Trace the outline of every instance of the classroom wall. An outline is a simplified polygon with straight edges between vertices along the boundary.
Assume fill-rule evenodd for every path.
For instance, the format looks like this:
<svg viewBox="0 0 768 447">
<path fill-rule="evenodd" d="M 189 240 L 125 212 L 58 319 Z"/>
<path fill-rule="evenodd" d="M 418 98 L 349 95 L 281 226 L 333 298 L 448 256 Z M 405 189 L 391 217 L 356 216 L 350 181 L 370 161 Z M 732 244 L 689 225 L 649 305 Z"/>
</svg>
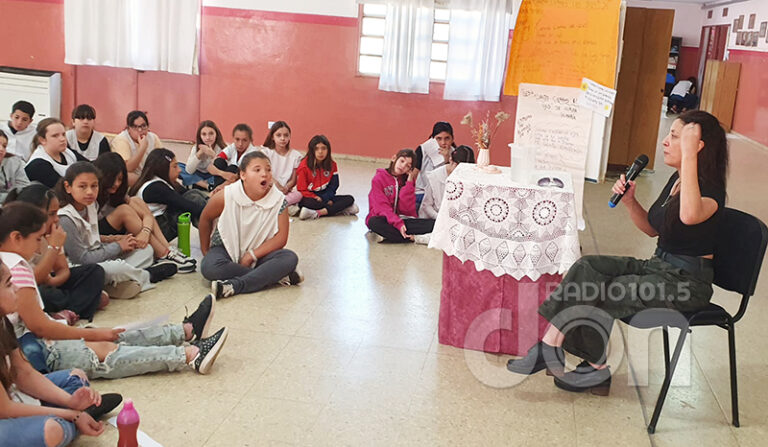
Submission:
<svg viewBox="0 0 768 447">
<path fill-rule="evenodd" d="M 749 47 L 737 45 L 737 34 L 731 32 L 726 52 L 728 60 L 741 63 L 741 73 L 734 114 L 733 130 L 746 136 L 762 144 L 768 145 L 768 128 L 765 124 L 768 120 L 768 91 L 765 87 L 768 83 L 768 36 L 758 39 L 758 47 Z M 727 5 L 728 15 L 723 17 L 722 12 L 724 7 L 717 7 L 713 9 L 713 19 L 704 19 L 704 25 L 718 25 L 727 24 L 733 26 L 733 21 L 741 15 L 745 16 L 744 30 L 749 31 L 748 26 L 749 15 L 753 13 L 757 14 L 754 31 L 759 31 L 761 22 L 768 22 L 768 2 L 761 0 L 751 0 L 744 2 Z"/>
<path fill-rule="evenodd" d="M 125 113 L 135 108 L 148 111 L 152 129 L 163 138 L 192 140 L 199 119 L 214 119 L 229 140 L 232 127 L 239 122 L 247 122 L 254 128 L 256 144 L 263 143 L 268 121 L 287 120 L 293 129 L 292 146 L 303 150 L 314 133 L 324 133 L 330 138 L 334 152 L 370 157 L 390 157 L 399 148 L 416 146 L 426 140 L 435 121 L 446 120 L 454 124 L 458 144 L 472 144 L 469 129 L 458 122 L 470 110 L 477 117 L 502 109 L 514 115 L 517 97 L 504 97 L 500 103 L 443 101 L 443 84 L 433 82 L 428 95 L 391 93 L 377 90 L 378 78 L 357 76 L 358 16 L 328 15 L 319 12 L 337 12 L 354 1 L 332 0 L 324 7 L 314 0 L 294 1 L 294 7 L 315 5 L 317 13 L 309 14 L 218 7 L 211 3 L 246 5 L 246 0 L 206 0 L 201 22 L 200 76 L 193 76 L 107 67 L 71 66 L 64 64 L 63 0 L 0 0 L 0 17 L 12 17 L 0 30 L 0 41 L 21 43 L 5 46 L 0 55 L 0 65 L 61 71 L 63 75 L 62 114 L 67 117 L 75 104 L 86 101 L 97 108 L 97 124 L 103 131 L 116 132 L 123 130 Z M 504 165 L 509 163 L 507 143 L 512 141 L 514 132 L 513 120 L 509 120 L 496 136 L 491 153 L 491 162 Z M 29 36 L 28 40 L 19 42 L 18 35 Z M 268 2 L 247 0 L 249 5 Z"/>
<path fill-rule="evenodd" d="M 355 0 L 282 0 L 278 3 L 273 0 L 203 0 L 201 5 L 206 6 L 250 10 L 312 14 L 357 18 L 358 14 L 358 6 Z"/>
</svg>

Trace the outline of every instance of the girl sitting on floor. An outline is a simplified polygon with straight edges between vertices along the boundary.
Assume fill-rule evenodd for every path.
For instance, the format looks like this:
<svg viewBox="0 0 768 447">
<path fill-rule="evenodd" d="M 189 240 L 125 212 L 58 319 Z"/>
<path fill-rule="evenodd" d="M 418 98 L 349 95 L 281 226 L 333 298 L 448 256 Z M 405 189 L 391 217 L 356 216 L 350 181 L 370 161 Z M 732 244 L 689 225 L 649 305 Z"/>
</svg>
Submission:
<svg viewBox="0 0 768 447">
<path fill-rule="evenodd" d="M 200 220 L 201 249 L 205 255 L 201 265 L 201 274 L 210 281 L 215 298 L 229 297 L 237 294 L 255 292 L 273 284 L 296 285 L 304 279 L 297 269 L 298 257 L 294 252 L 283 248 L 287 242 L 289 230 L 289 218 L 285 209 L 287 205 L 283 194 L 273 186 L 270 162 L 262 152 L 252 152 L 243 157 L 240 167 L 240 180 L 225 187 L 223 193 L 215 195 L 208 203 Z M 218 222 L 215 231 L 212 222 L 218 218 Z"/>
<path fill-rule="evenodd" d="M 455 149 L 450 155 L 450 162 L 433 170 L 425 175 L 427 180 L 424 198 L 418 212 L 419 218 L 436 219 L 439 211 L 444 193 L 446 181 L 448 177 L 455 169 L 459 163 L 475 163 L 474 153 L 470 147 L 463 145 Z"/>
<path fill-rule="evenodd" d="M 17 320 L 13 322 L 15 334 L 20 340 L 23 353 L 35 369 L 45 372 L 76 368 L 83 370 L 89 378 L 119 378 L 159 371 L 176 371 L 189 366 L 202 374 L 207 374 L 227 337 L 227 328 L 222 328 L 209 338 L 208 333 L 212 318 L 215 301 L 209 294 L 200 304 L 195 312 L 178 324 L 171 324 L 130 331 L 114 328 L 84 328 L 67 326 L 56 322 L 44 313 L 33 272 L 27 261 L 34 255 L 38 239 L 43 235 L 46 216 L 40 209 L 25 203 L 13 203 L 2 209 L 0 221 L 0 259 L 10 268 L 13 285 L 17 288 Z M 184 342 L 193 342 L 185 347 Z"/>
<path fill-rule="evenodd" d="M 406 148 L 397 152 L 387 169 L 378 169 L 372 180 L 371 190 L 369 194 L 369 213 L 366 219 L 366 224 L 370 230 L 378 236 L 377 240 L 381 242 L 385 241 L 399 243 L 416 241 L 416 236 L 430 234 L 436 222 L 432 219 L 422 219 L 416 218 L 416 209 L 413 178 L 415 174 L 412 165 L 415 156 L 414 151 Z M 402 219 L 400 215 L 415 217 Z M 425 243 L 420 237 L 418 243 Z"/>
<path fill-rule="evenodd" d="M 30 203 L 45 212 L 48 218 L 38 251 L 29 262 L 34 269 L 45 311 L 52 314 L 54 318 L 67 320 L 68 324 L 73 324 L 80 318 L 92 321 L 95 311 L 105 308 L 109 301 L 109 295 L 103 290 L 105 274 L 103 268 L 96 264 L 91 264 L 69 267 L 63 248 L 67 235 L 59 225 L 59 201 L 54 192 L 42 184 L 34 182 L 22 190 L 14 190 L 8 196 L 6 203 L 16 201 Z"/>
<path fill-rule="evenodd" d="M 453 129 L 450 123 L 446 122 L 435 123 L 429 140 L 423 144 L 417 147 L 413 164 L 415 183 L 415 194 L 417 211 L 420 206 L 425 194 L 428 181 L 426 177 L 426 174 L 439 167 L 447 164 L 450 159 L 450 153 L 454 150 L 455 146 Z M 433 141 L 434 143 L 428 144 Z"/>
<path fill-rule="evenodd" d="M 154 216 L 166 240 L 174 240 L 178 234 L 178 217 L 184 213 L 190 213 L 193 225 L 197 226 L 198 221 L 208 199 L 207 195 L 198 190 L 184 190 L 178 183 L 180 169 L 174 154 L 169 149 L 160 148 L 153 151 L 150 155 L 138 181 L 129 191 L 129 195 L 137 197 L 145 202 Z"/>
<path fill-rule="evenodd" d="M 24 446 L 31 447 L 64 446 L 69 445 L 79 433 L 96 437 L 104 431 L 103 424 L 96 421 L 92 414 L 102 403 L 100 394 L 89 387 L 83 371 L 77 370 L 64 370 L 44 375 L 35 370 L 22 353 L 13 326 L 7 316 L 15 316 L 17 309 L 17 300 L 9 269 L 0 259 L 0 383 L 3 389 L 0 393 L 0 447 Z"/>
<path fill-rule="evenodd" d="M 110 143 L 104 135 L 94 129 L 96 114 L 95 110 L 92 106 L 85 104 L 80 104 L 73 110 L 72 115 L 73 124 L 74 128 L 67 131 L 66 136 L 69 148 L 91 161 L 95 160 L 98 156 L 104 153 L 109 153 L 111 149 Z"/>
<path fill-rule="evenodd" d="M 217 156 L 213 163 L 214 169 L 210 170 L 215 174 L 214 186 L 232 183 L 238 180 L 238 166 L 243 156 L 258 149 L 252 144 L 253 134 L 251 127 L 243 123 L 239 123 L 233 129 L 233 138 L 234 142 L 224 148 Z"/>
<path fill-rule="evenodd" d="M 100 236 L 98 230 L 98 208 L 97 201 L 99 190 L 98 169 L 89 162 L 78 162 L 68 169 L 63 180 L 57 186 L 57 194 L 63 206 L 59 211 L 60 224 L 66 233 L 65 252 L 70 261 L 76 264 L 99 264 L 105 271 L 106 290 L 112 298 L 132 298 L 142 291 L 152 288 L 154 283 L 174 275 L 177 270 L 176 264 L 166 261 L 159 261 L 153 265 L 154 257 L 152 247 L 139 248 L 136 239 L 133 235 L 112 236 Z"/>
<path fill-rule="evenodd" d="M 179 273 L 190 273 L 196 270 L 196 260 L 183 254 L 170 245 L 162 232 L 158 223 L 146 203 L 140 197 L 127 197 L 127 169 L 122 157 L 115 153 L 109 153 L 100 155 L 93 164 L 100 170 L 99 194 L 98 198 L 99 212 L 99 234 L 103 236 L 124 235 L 129 233 L 135 236 L 138 248 L 143 248 L 151 244 L 156 259 L 166 260 L 175 263 Z"/>
<path fill-rule="evenodd" d="M 66 130 L 62 122 L 56 118 L 46 118 L 39 122 L 33 142 L 34 150 L 25 167 L 25 171 L 30 181 L 37 181 L 52 189 L 66 171 L 68 167 L 78 161 L 88 161 L 81 155 L 67 148 Z"/>
<path fill-rule="evenodd" d="M 0 129 L 0 202 L 5 200 L 5 198 L 10 191 L 16 188 L 23 188 L 29 184 L 28 178 L 24 169 L 25 163 L 21 157 L 6 152 L 8 141 L 8 136 Z"/>
<path fill-rule="evenodd" d="M 149 123 L 148 118 L 145 112 L 134 110 L 127 115 L 126 122 L 126 129 L 112 139 L 112 150 L 122 156 L 125 161 L 129 173 L 128 182 L 129 186 L 135 184 L 145 164 L 149 153 L 157 148 L 163 147 L 163 143 L 157 135 L 149 130 Z"/>
<path fill-rule="evenodd" d="M 338 167 L 332 158 L 330 141 L 323 135 L 316 135 L 309 141 L 307 154 L 298 166 L 297 173 L 297 190 L 304 196 L 299 203 L 301 210 L 299 216 L 301 220 L 314 219 L 325 216 L 344 215 L 356 215 L 360 210 L 354 203 L 354 198 L 349 195 L 335 195 L 339 185 Z"/>
<path fill-rule="evenodd" d="M 297 169 L 303 157 L 301 153 L 296 150 L 290 148 L 291 129 L 285 121 L 277 121 L 272 125 L 264 143 L 262 150 L 270 160 L 275 187 L 286 196 L 286 201 L 289 207 L 298 208 L 294 206 L 301 200 L 302 194 L 295 189 L 297 181 Z"/>
<path fill-rule="evenodd" d="M 214 176 L 221 173 L 213 164 L 214 159 L 226 146 L 221 133 L 214 121 L 206 120 L 199 124 L 196 135 L 196 142 L 192 147 L 186 164 L 178 163 L 181 170 L 182 185 L 186 187 L 193 186 L 206 191 L 212 190 L 214 185 Z"/>
</svg>

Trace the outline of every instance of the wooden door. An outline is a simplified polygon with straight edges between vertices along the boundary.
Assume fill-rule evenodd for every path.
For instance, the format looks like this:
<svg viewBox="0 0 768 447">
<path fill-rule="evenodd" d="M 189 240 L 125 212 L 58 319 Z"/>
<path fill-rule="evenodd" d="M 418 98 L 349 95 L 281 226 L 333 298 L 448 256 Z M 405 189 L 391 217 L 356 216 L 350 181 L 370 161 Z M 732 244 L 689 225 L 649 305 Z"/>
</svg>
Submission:
<svg viewBox="0 0 768 447">
<path fill-rule="evenodd" d="M 623 49 L 618 82 L 608 164 L 618 166 L 629 166 L 639 154 L 646 154 L 649 158 L 649 166 L 653 166 L 655 155 L 665 82 L 674 15 L 674 10 L 638 8 L 629 7 L 626 12 Z"/>
<path fill-rule="evenodd" d="M 701 110 L 708 112 L 717 117 L 724 129 L 729 133 L 732 126 L 737 91 L 740 74 L 740 63 L 712 60 L 707 61 L 706 70 L 702 91 L 701 104 Z"/>
</svg>

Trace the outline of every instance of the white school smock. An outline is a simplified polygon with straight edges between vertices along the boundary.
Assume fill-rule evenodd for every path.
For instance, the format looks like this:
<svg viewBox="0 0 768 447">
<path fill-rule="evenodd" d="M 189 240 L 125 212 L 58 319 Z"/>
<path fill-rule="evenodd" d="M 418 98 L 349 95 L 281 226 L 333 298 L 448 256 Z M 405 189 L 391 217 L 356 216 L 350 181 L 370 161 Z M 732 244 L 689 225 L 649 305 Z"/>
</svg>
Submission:
<svg viewBox="0 0 768 447">
<path fill-rule="evenodd" d="M 31 155 L 27 163 L 28 166 L 33 160 L 42 159 L 50 163 L 55 171 L 62 177 L 64 177 L 68 167 L 78 161 L 74 152 L 68 148 L 61 154 L 64 158 L 66 162 L 65 166 L 55 160 L 46 152 L 42 146 L 38 146 L 36 150 Z"/>
<path fill-rule="evenodd" d="M 151 180 L 145 182 L 137 192 L 136 196 L 144 201 L 153 215 L 153 216 L 157 217 L 162 215 L 166 212 L 167 208 L 167 204 L 154 203 L 147 201 L 143 196 L 145 189 L 150 185 L 157 182 L 161 182 L 166 184 L 169 188 L 173 189 L 171 185 L 164 180 L 158 177 L 155 177 Z"/>
<path fill-rule="evenodd" d="M 93 162 L 98 156 L 101 142 L 104 137 L 104 135 L 94 130 L 91 136 L 85 151 L 81 151 L 80 148 L 75 129 L 71 129 L 66 132 L 66 138 L 70 149 L 78 152 L 84 157 Z"/>
<path fill-rule="evenodd" d="M 0 128 L 6 135 L 8 139 L 7 152 L 15 155 L 21 157 L 24 161 L 28 160 L 32 152 L 32 142 L 36 131 L 36 127 L 35 123 L 31 123 L 26 129 L 15 133 L 11 130 L 9 121 L 0 123 Z"/>
<path fill-rule="evenodd" d="M 137 144 L 130 136 L 127 129 L 125 129 L 112 140 L 113 151 L 120 153 L 127 162 L 126 154 L 121 153 L 121 147 L 123 148 L 127 145 L 130 150 L 130 156 L 133 156 L 138 150 Z M 150 151 L 156 148 L 160 147 L 161 142 L 158 136 L 152 132 L 148 132 L 147 136 L 148 140 L 148 148 L 136 169 L 137 170 L 131 171 L 137 175 L 140 175 L 145 163 L 147 157 Z"/>
</svg>

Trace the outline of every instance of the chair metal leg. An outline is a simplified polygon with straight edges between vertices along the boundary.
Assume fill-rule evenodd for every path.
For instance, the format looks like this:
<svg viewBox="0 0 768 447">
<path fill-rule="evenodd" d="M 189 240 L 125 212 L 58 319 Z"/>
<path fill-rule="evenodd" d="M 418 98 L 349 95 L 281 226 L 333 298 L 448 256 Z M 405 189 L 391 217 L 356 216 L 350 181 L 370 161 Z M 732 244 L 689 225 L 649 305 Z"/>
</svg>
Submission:
<svg viewBox="0 0 768 447">
<path fill-rule="evenodd" d="M 663 326 L 663 338 L 664 348 L 665 370 L 666 374 L 669 370 L 670 361 L 669 342 L 669 326 Z"/>
<path fill-rule="evenodd" d="M 673 377 L 674 372 L 682 350 L 689 328 L 681 328 L 681 333 L 679 337 L 668 369 L 665 374 L 665 379 L 661 388 L 653 414 L 647 430 L 651 434 L 655 433 L 656 426 Z"/>
<path fill-rule="evenodd" d="M 732 405 L 732 422 L 735 427 L 739 427 L 740 425 L 739 419 L 738 402 L 737 372 L 736 365 L 735 338 L 735 328 L 732 320 L 729 320 L 728 325 L 729 350 L 730 368 L 731 395 Z"/>
</svg>

